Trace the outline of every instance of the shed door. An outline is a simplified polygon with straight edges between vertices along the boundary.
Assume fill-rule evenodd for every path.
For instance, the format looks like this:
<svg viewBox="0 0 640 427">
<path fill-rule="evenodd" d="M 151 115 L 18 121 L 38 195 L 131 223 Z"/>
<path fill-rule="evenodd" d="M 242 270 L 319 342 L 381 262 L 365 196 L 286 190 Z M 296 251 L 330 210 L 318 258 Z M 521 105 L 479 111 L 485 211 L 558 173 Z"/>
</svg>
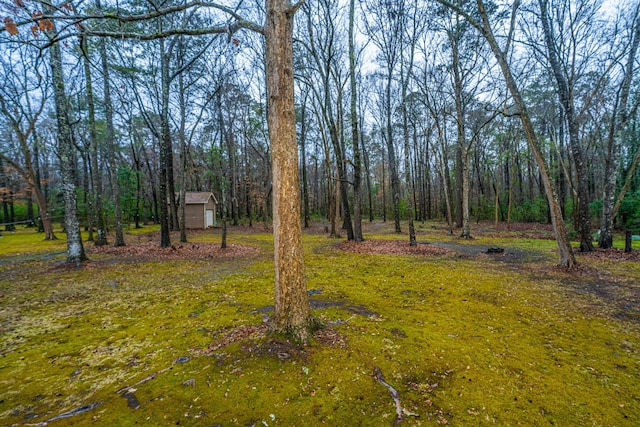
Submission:
<svg viewBox="0 0 640 427">
<path fill-rule="evenodd" d="M 206 210 L 206 227 L 213 227 L 214 225 L 214 211 L 212 210 Z"/>
</svg>

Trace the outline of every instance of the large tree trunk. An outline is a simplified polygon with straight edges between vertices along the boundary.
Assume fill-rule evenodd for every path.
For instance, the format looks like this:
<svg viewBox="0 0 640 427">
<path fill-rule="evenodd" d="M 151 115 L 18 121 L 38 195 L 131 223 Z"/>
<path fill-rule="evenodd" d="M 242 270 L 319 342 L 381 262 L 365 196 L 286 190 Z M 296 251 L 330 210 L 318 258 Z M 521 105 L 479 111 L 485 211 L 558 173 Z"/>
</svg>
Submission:
<svg viewBox="0 0 640 427">
<path fill-rule="evenodd" d="M 298 163 L 294 103 L 294 84 L 292 39 L 293 21 L 295 10 L 288 0 L 266 0 L 265 38 L 268 115 L 268 122 L 272 159 L 273 191 L 273 226 L 275 253 L 275 313 L 272 325 L 274 331 L 287 334 L 301 341 L 306 341 L 309 337 L 312 320 L 306 289 L 300 219 Z"/>
<path fill-rule="evenodd" d="M 77 197 L 75 189 L 74 162 L 74 145 L 72 139 L 71 128 L 68 115 L 69 107 L 66 96 L 62 65 L 62 57 L 59 42 L 54 42 L 50 48 L 50 64 L 52 72 L 52 79 L 58 131 L 58 146 L 61 165 L 62 188 L 65 207 L 65 229 L 67 236 L 67 263 L 79 266 L 81 262 L 87 259 L 82 242 L 77 207 Z M 50 38 L 55 37 L 55 29 L 47 31 Z"/>
</svg>

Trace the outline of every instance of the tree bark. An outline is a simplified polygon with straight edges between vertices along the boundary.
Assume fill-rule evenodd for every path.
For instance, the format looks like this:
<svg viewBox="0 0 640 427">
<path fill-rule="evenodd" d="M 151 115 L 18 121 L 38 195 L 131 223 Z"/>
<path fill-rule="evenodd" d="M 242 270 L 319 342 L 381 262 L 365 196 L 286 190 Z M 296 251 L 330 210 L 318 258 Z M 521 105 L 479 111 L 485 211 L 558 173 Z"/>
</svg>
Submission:
<svg viewBox="0 0 640 427">
<path fill-rule="evenodd" d="M 369 218 L 369 222 L 373 222 L 374 218 L 373 204 L 372 185 L 371 180 L 370 165 L 368 153 L 364 144 L 364 139 L 362 135 L 360 135 L 360 139 L 361 151 L 363 155 L 363 162 L 365 170 L 365 174 L 367 186 L 368 213 Z"/>
<path fill-rule="evenodd" d="M 298 159 L 297 152 L 294 100 L 294 85 L 292 35 L 295 9 L 288 0 L 265 0 L 266 16 L 264 31 L 265 35 L 268 124 L 272 158 L 273 192 L 273 226 L 275 254 L 275 311 L 272 327 L 273 331 L 286 334 L 304 342 L 309 338 L 312 319 L 306 290 L 300 218 Z"/>
<path fill-rule="evenodd" d="M 185 244 L 188 240 L 186 230 L 186 200 L 187 168 L 187 155 L 185 127 L 186 125 L 186 105 L 185 96 L 184 77 L 182 72 L 178 77 L 178 84 L 180 112 L 180 125 L 178 133 L 180 158 L 180 166 L 178 174 L 179 180 L 179 194 L 178 213 L 180 236 L 180 242 Z M 184 58 L 184 49 L 183 42 L 181 39 L 178 43 L 179 58 Z"/>
<path fill-rule="evenodd" d="M 169 114 L 169 70 L 168 57 L 165 52 L 164 43 L 164 39 L 160 39 L 159 43 L 161 55 L 161 83 L 162 87 L 161 114 L 161 137 L 159 143 L 160 147 L 159 166 L 159 194 L 160 214 L 161 240 L 160 244 L 162 248 L 171 246 L 170 237 L 170 219 L 169 204 L 176 205 L 170 201 L 175 200 L 175 195 L 168 192 L 168 171 L 171 166 L 170 163 L 170 152 L 172 148 L 168 114 Z"/>
<path fill-rule="evenodd" d="M 349 7 L 349 26 L 348 30 L 349 46 L 349 63 L 350 93 L 350 114 L 353 152 L 354 152 L 353 166 L 354 170 L 354 180 L 353 184 L 354 194 L 354 240 L 358 242 L 363 241 L 361 212 L 362 198 L 362 192 L 361 188 L 362 178 L 362 169 L 359 145 L 359 139 L 360 139 L 358 126 L 359 124 L 357 108 L 357 94 L 355 58 L 355 40 L 354 36 L 355 6 L 355 0 L 350 0 Z"/>
<path fill-rule="evenodd" d="M 470 162 L 469 147 L 464 147 L 462 155 L 462 228 L 462 232 L 460 237 L 464 239 L 472 239 L 470 228 L 470 183 L 469 168 Z"/>
<path fill-rule="evenodd" d="M 309 195 L 306 160 L 307 156 L 306 152 L 307 116 L 307 93 L 306 91 L 301 107 L 301 129 L 300 136 L 301 158 L 302 185 L 303 201 L 303 208 L 304 228 L 309 228 L 310 217 L 309 206 Z"/>
<path fill-rule="evenodd" d="M 75 189 L 74 162 L 74 146 L 72 138 L 70 121 L 68 115 L 69 107 L 66 96 L 62 65 L 62 57 L 59 42 L 53 42 L 50 48 L 50 65 L 52 72 L 52 79 L 58 131 L 58 147 L 61 164 L 62 189 L 65 207 L 64 223 L 67 237 L 67 263 L 74 264 L 79 267 L 81 262 L 87 260 L 82 241 L 77 206 L 77 197 Z M 55 29 L 50 29 L 47 33 L 52 40 L 55 36 Z M 45 8 L 49 13 L 51 8 L 47 6 Z"/>
<path fill-rule="evenodd" d="M 385 99 L 386 115 L 386 140 L 389 164 L 389 170 L 392 198 L 394 217 L 395 233 L 401 233 L 400 216 L 400 186 L 398 174 L 398 168 L 393 140 L 393 127 L 391 107 L 391 88 L 393 76 L 393 70 L 390 66 L 387 70 L 387 75 Z"/>
</svg>

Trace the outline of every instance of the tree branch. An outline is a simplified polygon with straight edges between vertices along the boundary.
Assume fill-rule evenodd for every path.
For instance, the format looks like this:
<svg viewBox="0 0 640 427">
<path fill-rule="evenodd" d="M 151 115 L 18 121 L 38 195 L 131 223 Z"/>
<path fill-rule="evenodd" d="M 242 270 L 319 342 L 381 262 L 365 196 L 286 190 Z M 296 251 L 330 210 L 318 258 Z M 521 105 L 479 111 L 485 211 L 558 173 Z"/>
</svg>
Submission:
<svg viewBox="0 0 640 427">
<path fill-rule="evenodd" d="M 206 2 L 197 0 L 180 5 L 165 8 L 146 13 L 131 15 L 122 15 L 115 13 L 104 13 L 84 15 L 82 14 L 57 14 L 47 13 L 16 22 L 15 25 L 19 27 L 24 25 L 36 23 L 46 20 L 67 21 L 71 21 L 75 24 L 90 20 L 113 20 L 123 23 L 146 21 L 171 14 L 180 12 L 194 8 L 210 8 L 218 10 L 233 18 L 236 22 L 230 26 L 240 29 L 247 29 L 256 32 L 260 34 L 264 34 L 264 27 L 245 19 L 233 9 L 218 3 L 212 2 Z M 194 35 L 218 33 L 226 32 L 228 31 L 218 31 L 219 28 L 227 28 L 228 26 L 221 25 L 207 29 L 202 29 L 203 33 L 189 33 L 188 30 L 172 30 L 165 33 L 160 33 L 153 38 L 166 37 L 177 34 Z M 90 33 L 97 36 L 115 37 L 113 32 L 105 32 L 95 31 Z M 139 38 L 129 33 L 122 33 L 117 37 L 132 38 Z M 140 40 L 153 40 L 148 36 L 140 36 Z M 0 32 L 6 29 L 6 25 L 1 25 Z M 299 7 L 298 3 L 293 7 Z"/>
</svg>

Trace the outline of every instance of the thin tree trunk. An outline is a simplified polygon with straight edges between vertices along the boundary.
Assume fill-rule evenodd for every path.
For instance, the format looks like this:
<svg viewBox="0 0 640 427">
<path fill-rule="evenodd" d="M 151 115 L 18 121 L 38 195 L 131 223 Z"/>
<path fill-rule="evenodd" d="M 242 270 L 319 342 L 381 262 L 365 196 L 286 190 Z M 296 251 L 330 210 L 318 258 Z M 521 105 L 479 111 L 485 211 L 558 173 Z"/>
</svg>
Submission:
<svg viewBox="0 0 640 427">
<path fill-rule="evenodd" d="M 180 168 L 178 173 L 179 183 L 179 220 L 180 242 L 187 243 L 186 222 L 186 195 L 187 173 L 187 155 L 185 130 L 186 120 L 186 109 L 184 81 L 183 72 L 178 75 L 180 114 L 180 126 L 178 132 L 180 156 Z M 179 40 L 179 47 L 180 57 L 183 58 L 184 56 L 182 40 Z"/>
<path fill-rule="evenodd" d="M 549 61 L 557 84 L 559 98 L 564 110 L 569 132 L 569 141 L 573 158 L 578 188 L 578 227 L 580 234 L 580 252 L 594 251 L 591 233 L 591 222 L 589 204 L 590 199 L 587 178 L 587 173 L 579 138 L 579 125 L 572 97 L 570 84 L 563 72 L 563 66 L 560 62 L 548 15 L 548 0 L 539 0 L 542 27 L 549 57 Z"/>
<path fill-rule="evenodd" d="M 366 178 L 368 199 L 368 206 L 369 222 L 373 222 L 374 218 L 373 201 L 372 189 L 371 178 L 370 166 L 368 152 L 364 145 L 364 139 L 362 135 L 360 137 L 360 142 L 362 150 Z"/>
<path fill-rule="evenodd" d="M 100 43 L 100 50 L 103 80 L 104 99 L 106 128 L 106 137 L 105 142 L 107 150 L 107 159 L 109 166 L 109 172 L 110 184 L 113 198 L 115 222 L 115 233 L 114 246 L 117 247 L 125 246 L 123 233 L 122 218 L 118 180 L 117 166 L 115 155 L 115 133 L 113 119 L 113 106 L 110 94 L 111 88 L 107 54 L 106 47 L 106 40 L 102 39 Z M 97 5 L 100 9 L 100 2 L 97 0 Z"/>
<path fill-rule="evenodd" d="M 404 161 L 405 178 L 407 189 L 406 198 L 407 202 L 409 237 L 409 242 L 410 246 L 417 246 L 416 236 L 414 224 L 414 208 L 413 193 L 411 190 L 412 183 L 410 159 L 410 140 L 407 105 L 407 91 L 410 77 L 412 72 L 415 46 L 413 38 L 414 34 L 410 37 L 409 62 L 405 70 L 405 61 L 401 53 L 400 66 L 401 88 L 402 95 L 401 106 L 403 133 Z M 414 10 L 413 22 L 415 23 L 415 7 Z M 406 21 L 403 21 L 403 28 Z M 415 34 L 415 26 L 413 32 Z M 402 35 L 403 38 L 407 35 Z"/>
<path fill-rule="evenodd" d="M 603 206 L 599 242 L 599 247 L 605 249 L 613 248 L 613 229 L 615 216 L 617 212 L 615 198 L 617 171 L 619 160 L 621 142 L 623 138 L 625 129 L 631 116 L 627 112 L 627 107 L 631 84 L 635 68 L 635 59 L 640 41 L 640 23 L 638 23 L 638 11 L 636 10 L 635 28 L 629 51 L 625 72 L 617 104 L 612 115 L 611 124 L 607 147 L 607 156 L 605 166 L 605 183 L 603 191 Z M 626 181 L 622 198 L 628 187 Z"/>
<path fill-rule="evenodd" d="M 497 178 L 496 179 L 496 183 L 494 183 L 495 200 L 494 207 L 494 227 L 497 231 L 498 227 L 499 219 L 499 190 Z"/>
<path fill-rule="evenodd" d="M 221 193 L 222 199 L 220 215 L 222 223 L 221 228 L 221 249 L 227 249 L 227 221 L 228 211 L 227 207 L 225 179 L 223 175 L 222 180 L 222 184 Z M 222 167 L 222 160 L 221 165 Z"/>
<path fill-rule="evenodd" d="M 355 241 L 359 242 L 363 241 L 362 229 L 361 210 L 362 199 L 361 190 L 361 162 L 359 144 L 359 131 L 358 127 L 359 123 L 357 108 L 357 92 L 355 62 L 355 41 L 354 37 L 355 5 L 355 0 L 350 0 L 349 13 L 349 61 L 350 93 L 350 113 L 352 140 L 354 155 L 353 165 L 354 171 L 354 180 L 353 184 L 354 194 L 354 237 Z"/>
<path fill-rule="evenodd" d="M 169 114 L 169 59 L 165 52 L 164 39 L 160 39 L 159 44 L 161 56 L 161 83 L 162 87 L 161 116 L 160 160 L 159 170 L 160 177 L 159 190 L 160 217 L 161 235 L 161 240 L 160 244 L 162 248 L 171 246 L 170 237 L 170 220 L 169 203 L 172 208 L 171 213 L 175 204 L 175 194 L 169 193 L 168 172 L 172 166 L 170 162 L 172 158 L 170 154 L 172 148 L 168 114 Z"/>
<path fill-rule="evenodd" d="M 386 128 L 387 136 L 386 140 L 389 163 L 389 169 L 394 217 L 395 233 L 401 233 L 400 216 L 400 187 L 398 173 L 398 168 L 393 140 L 393 127 L 391 107 L 391 99 L 392 69 L 389 67 L 387 76 L 385 102 L 386 106 Z"/>
<path fill-rule="evenodd" d="M 387 209 L 386 202 L 387 198 L 386 191 L 387 186 L 386 185 L 386 172 L 387 168 L 386 168 L 384 163 L 385 153 L 385 149 L 383 145 L 382 150 L 382 178 L 381 182 L 382 186 L 382 204 L 383 220 L 386 224 L 387 218 Z"/>
<path fill-rule="evenodd" d="M 302 183 L 303 201 L 303 210 L 304 228 L 309 228 L 310 217 L 309 206 L 309 194 L 306 162 L 307 158 L 306 150 L 307 118 L 307 93 L 306 91 L 301 107 L 301 131 L 300 136 L 301 158 Z"/>
<path fill-rule="evenodd" d="M 469 147 L 464 147 L 462 151 L 462 192 L 462 229 L 461 238 L 466 239 L 472 239 L 470 228 L 470 186 L 469 167 L 470 161 L 469 152 Z"/>
<path fill-rule="evenodd" d="M 54 233 L 52 221 L 48 211 L 47 190 L 46 183 L 44 193 L 41 186 L 40 162 L 39 147 L 38 149 L 39 139 L 36 128 L 34 128 L 33 135 L 34 146 L 33 157 L 33 164 L 31 158 L 30 150 L 25 151 L 25 163 L 28 176 L 32 183 L 31 187 L 34 192 L 38 206 L 40 220 L 38 226 L 40 231 L 45 232 L 45 240 L 58 240 Z"/>
<path fill-rule="evenodd" d="M 136 179 L 136 193 L 135 210 L 134 217 L 135 225 L 135 229 L 140 229 L 140 206 L 142 194 L 141 181 L 141 174 L 142 172 L 140 156 L 136 152 L 134 143 L 132 141 L 131 146 L 132 156 L 134 163 L 135 167 Z"/>
<path fill-rule="evenodd" d="M 636 153 L 635 153 L 631 164 L 627 172 L 627 176 L 618 196 L 613 210 L 612 215 L 615 218 L 619 210 L 624 199 L 625 195 L 629 188 L 635 176 L 635 172 L 640 162 L 640 149 L 637 149 Z"/>
<path fill-rule="evenodd" d="M 233 226 L 237 226 L 239 223 L 239 210 L 237 190 L 237 174 L 238 176 L 237 168 L 235 135 L 231 126 L 228 135 L 228 146 L 230 166 L 230 190 Z"/>
<path fill-rule="evenodd" d="M 97 235 L 93 241 L 96 246 L 108 245 L 106 218 L 104 213 L 102 200 L 103 192 L 102 181 L 99 173 L 100 169 L 98 163 L 98 142 L 95 117 L 95 107 L 93 94 L 92 77 L 89 59 L 89 52 L 86 37 L 82 37 L 81 46 L 83 53 L 83 61 L 86 84 L 86 91 L 88 111 L 89 128 L 90 148 L 89 153 L 93 192 L 93 196 L 96 221 Z M 92 220 L 89 223 L 89 242 L 93 236 L 92 229 Z"/>
</svg>

